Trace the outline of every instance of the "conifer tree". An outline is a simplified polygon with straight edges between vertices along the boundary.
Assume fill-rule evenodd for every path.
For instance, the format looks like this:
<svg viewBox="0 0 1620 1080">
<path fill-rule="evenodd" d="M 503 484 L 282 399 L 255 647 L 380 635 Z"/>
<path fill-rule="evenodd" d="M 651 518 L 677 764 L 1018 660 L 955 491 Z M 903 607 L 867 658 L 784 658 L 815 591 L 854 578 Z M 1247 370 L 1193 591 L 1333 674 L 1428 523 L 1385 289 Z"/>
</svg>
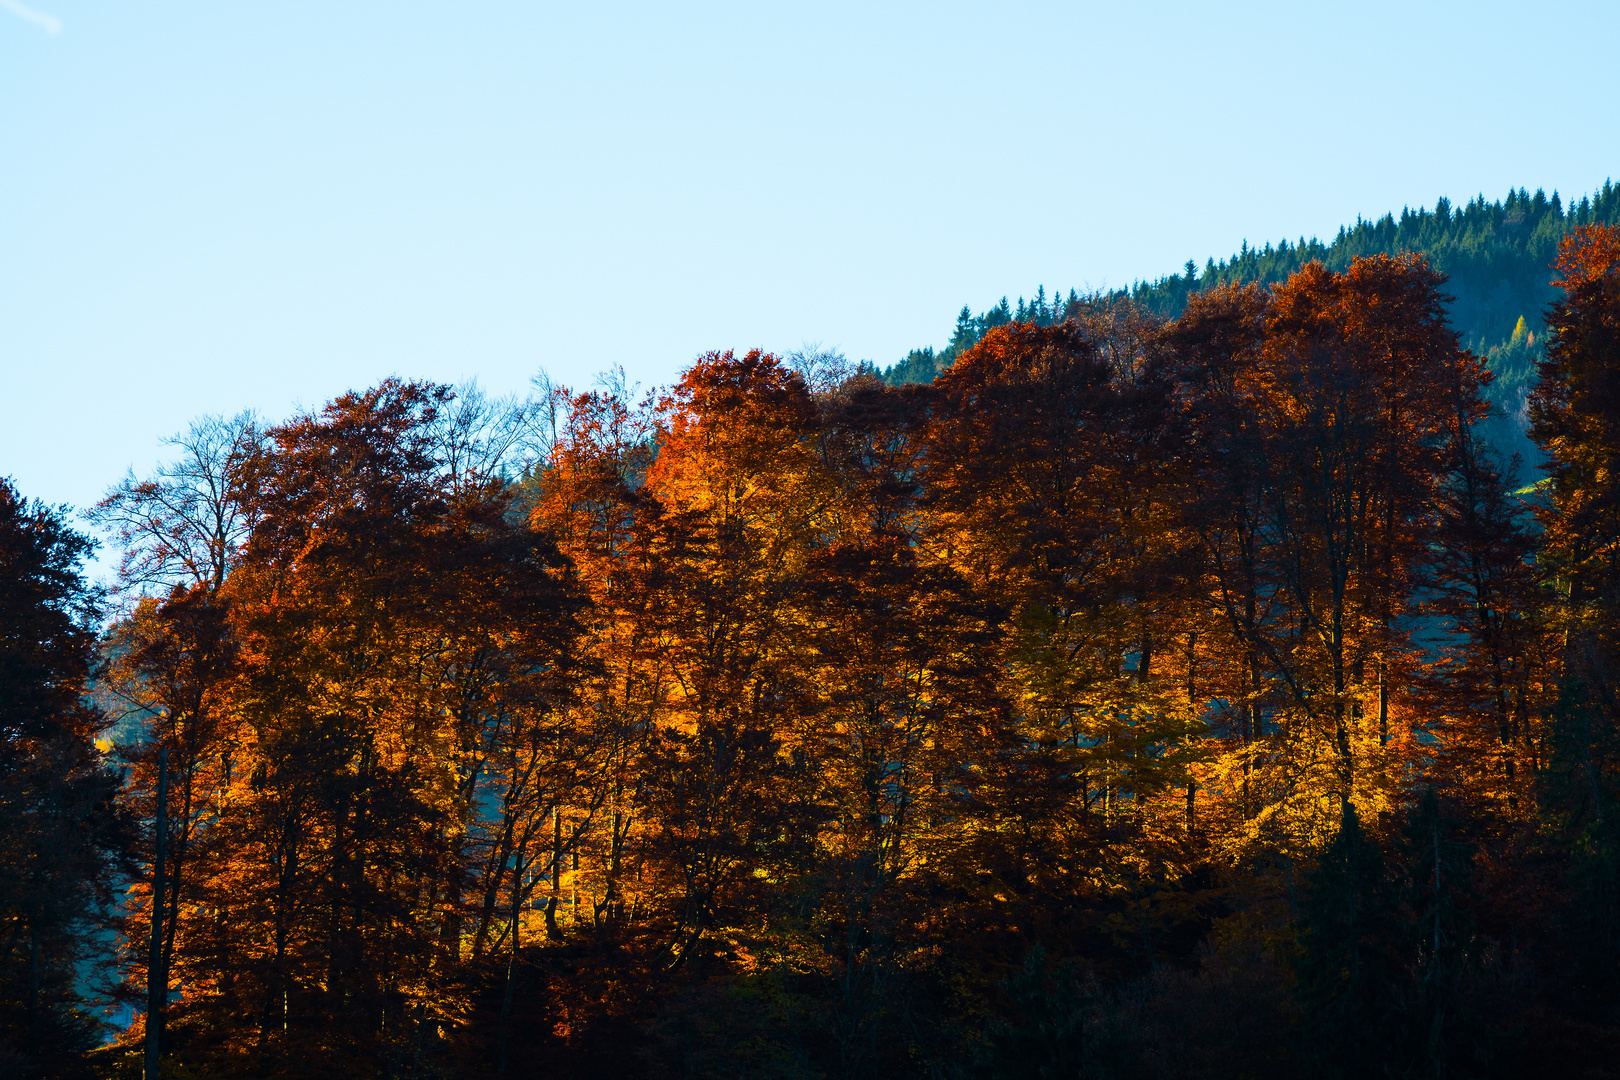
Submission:
<svg viewBox="0 0 1620 1080">
<path fill-rule="evenodd" d="M 113 871 L 133 845 L 132 824 L 113 805 L 118 779 L 104 764 L 92 741 L 106 729 L 106 716 L 83 700 L 95 658 L 98 595 L 85 582 L 80 564 L 93 548 L 92 540 L 67 526 L 62 512 L 24 499 L 7 479 L 0 479 L 0 867 L 0 1061 L 19 1075 L 69 1073 L 77 1056 L 95 1045 L 98 1031 L 82 1007 L 77 967 L 105 959 L 95 954 L 112 902 Z"/>
<path fill-rule="evenodd" d="M 1406 933 L 1403 952 L 1408 963 L 1399 1003 L 1402 1033 L 1399 1065 L 1407 1075 L 1440 1077 L 1477 1075 L 1488 1070 L 1491 1063 L 1493 1036 L 1470 997 L 1476 981 L 1479 943 L 1476 938 L 1473 908 L 1474 847 L 1453 837 L 1454 824 L 1443 817 L 1436 789 L 1427 787 L 1403 828 L 1400 847 L 1401 879 L 1399 883 Z"/>
<path fill-rule="evenodd" d="M 1591 939 L 1607 962 L 1616 954 L 1620 923 L 1620 854 L 1612 805 L 1620 756 L 1620 557 L 1620 228 L 1593 226 L 1577 229 L 1562 241 L 1557 267 L 1564 296 L 1552 305 L 1547 321 L 1552 337 L 1531 400 L 1532 434 L 1547 452 L 1550 494 L 1542 514 L 1545 556 L 1559 593 L 1555 625 L 1561 636 L 1561 682 L 1548 733 L 1551 748 L 1545 796 L 1572 847 L 1575 872 L 1588 903 Z"/>
<path fill-rule="evenodd" d="M 1296 963 L 1301 1014 L 1300 1035 L 1304 1056 L 1313 1064 L 1313 1076 L 1355 1078 L 1380 1075 L 1387 1047 L 1384 1037 L 1394 1017 L 1390 988 L 1401 980 L 1395 950 L 1398 932 L 1391 893 L 1381 852 L 1363 830 L 1353 805 L 1345 804 L 1340 829 L 1321 856 L 1305 903 L 1300 953 Z"/>
</svg>

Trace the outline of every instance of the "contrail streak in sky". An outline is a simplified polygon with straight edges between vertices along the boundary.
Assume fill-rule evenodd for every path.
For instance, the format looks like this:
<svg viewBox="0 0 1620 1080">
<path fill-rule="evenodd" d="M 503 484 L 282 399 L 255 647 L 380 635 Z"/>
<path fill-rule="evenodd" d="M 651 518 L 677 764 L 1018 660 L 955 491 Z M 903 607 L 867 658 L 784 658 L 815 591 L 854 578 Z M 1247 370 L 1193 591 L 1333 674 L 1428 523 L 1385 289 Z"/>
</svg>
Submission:
<svg viewBox="0 0 1620 1080">
<path fill-rule="evenodd" d="M 53 36 L 59 33 L 62 28 L 62 23 L 59 18 L 34 10 L 18 0 L 0 0 L 0 6 L 9 11 L 24 21 L 31 22 L 45 30 L 49 34 Z"/>
</svg>

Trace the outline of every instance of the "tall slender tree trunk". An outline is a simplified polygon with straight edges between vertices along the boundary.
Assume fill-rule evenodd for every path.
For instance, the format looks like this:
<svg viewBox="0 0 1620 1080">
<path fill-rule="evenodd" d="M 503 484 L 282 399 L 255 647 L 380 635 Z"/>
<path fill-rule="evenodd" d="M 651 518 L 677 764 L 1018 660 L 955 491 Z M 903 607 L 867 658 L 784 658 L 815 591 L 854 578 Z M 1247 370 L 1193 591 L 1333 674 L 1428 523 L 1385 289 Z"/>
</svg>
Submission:
<svg viewBox="0 0 1620 1080">
<path fill-rule="evenodd" d="M 36 874 L 35 883 L 35 900 L 30 920 L 29 953 L 29 991 L 28 1002 L 29 1034 L 28 1038 L 30 1052 L 36 1054 L 40 1051 L 39 1011 L 41 928 L 44 904 L 39 897 L 40 883 Z"/>
<path fill-rule="evenodd" d="M 154 829 L 155 835 L 154 870 L 148 970 L 148 996 L 145 1035 L 144 1080 L 159 1080 L 160 1042 L 167 996 L 167 973 L 164 969 L 164 918 L 166 905 L 165 850 L 167 823 L 167 778 L 168 750 L 160 753 Z"/>
<path fill-rule="evenodd" d="M 1260 698 L 1262 686 L 1258 651 L 1251 645 L 1247 651 L 1250 699 L 1243 736 L 1244 748 L 1243 777 L 1243 805 L 1245 817 L 1253 816 L 1254 810 L 1251 789 L 1254 750 L 1252 744 L 1260 738 L 1263 723 Z"/>
<path fill-rule="evenodd" d="M 192 802 L 195 754 L 187 753 L 187 768 L 183 770 L 182 805 L 182 816 L 178 834 L 175 838 L 174 850 L 165 869 L 165 878 L 168 886 L 166 911 L 171 915 L 167 918 L 161 958 L 163 983 L 166 988 L 172 965 L 178 926 L 179 896 L 182 888 L 185 863 L 191 829 Z M 165 800 L 165 835 L 167 830 L 166 800 Z"/>
<path fill-rule="evenodd" d="M 1390 739 L 1389 732 L 1389 688 L 1387 659 L 1381 656 L 1379 661 L 1378 676 L 1378 700 L 1380 741 L 1380 745 L 1387 745 Z M 1388 629 L 1386 623 L 1386 637 Z"/>
<path fill-rule="evenodd" d="M 1196 651 L 1197 631 L 1189 631 L 1187 639 L 1186 664 L 1186 686 L 1187 706 L 1190 718 L 1197 719 L 1196 691 Z M 1186 793 L 1186 825 L 1189 836 L 1193 833 L 1195 826 L 1195 805 L 1196 781 L 1191 774 L 1190 765 Z"/>
<path fill-rule="evenodd" d="M 296 833 L 298 824 L 289 811 L 283 818 L 281 834 L 278 839 L 277 866 L 278 879 L 274 910 L 275 926 L 275 954 L 270 985 L 267 989 L 260 1024 L 259 1046 L 263 1047 L 267 1041 L 276 998 L 280 997 L 283 1010 L 283 1030 L 287 1030 L 289 1008 L 286 963 L 291 928 L 289 907 L 292 902 L 291 892 L 295 881 L 299 839 Z"/>
<path fill-rule="evenodd" d="M 519 949 L 521 886 L 522 869 L 520 864 L 514 875 L 511 923 L 511 946 L 500 1022 L 498 1074 L 506 1074 L 508 1059 L 508 1033 L 515 989 L 515 965 Z"/>
<path fill-rule="evenodd" d="M 561 940 L 563 936 L 556 922 L 556 914 L 561 901 L 562 847 L 562 830 L 560 814 L 560 808 L 553 807 L 553 830 L 550 891 L 552 895 L 548 899 L 545 911 L 546 929 L 549 940 Z"/>
</svg>

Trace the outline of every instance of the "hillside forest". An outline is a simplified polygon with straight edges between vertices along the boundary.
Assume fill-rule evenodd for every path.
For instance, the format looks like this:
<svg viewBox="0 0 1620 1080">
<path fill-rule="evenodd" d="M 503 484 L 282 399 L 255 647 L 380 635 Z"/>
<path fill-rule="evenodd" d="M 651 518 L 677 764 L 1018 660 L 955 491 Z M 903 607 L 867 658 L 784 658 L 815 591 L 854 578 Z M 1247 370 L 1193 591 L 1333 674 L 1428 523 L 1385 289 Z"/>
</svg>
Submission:
<svg viewBox="0 0 1620 1080">
<path fill-rule="evenodd" d="M 1433 268 L 1446 275 L 1447 317 L 1466 347 L 1480 357 L 1496 377 L 1484 393 L 1496 413 L 1481 431 L 1508 459 L 1519 454 L 1527 483 L 1539 478 L 1534 469 L 1544 460 L 1528 434 L 1527 400 L 1546 339 L 1540 315 L 1556 296 L 1548 269 L 1556 257 L 1559 241 L 1569 230 L 1592 225 L 1620 226 L 1620 187 L 1609 182 L 1565 209 L 1560 195 L 1519 189 L 1492 203 L 1481 195 L 1458 208 L 1443 196 L 1434 205 L 1341 228 L 1327 245 L 1315 238 L 1250 247 L 1246 241 L 1230 259 L 1209 260 L 1201 270 L 1190 260 L 1182 273 L 1107 293 L 1113 300 L 1130 300 L 1163 318 L 1177 318 L 1195 294 L 1226 283 L 1278 285 L 1313 260 L 1342 272 L 1358 257 L 1411 251 L 1425 255 Z M 1006 297 L 977 315 L 964 305 L 946 346 L 913 349 L 904 359 L 882 370 L 881 377 L 891 385 L 929 381 L 992 328 L 1018 321 L 1047 325 L 1063 321 L 1082 300 L 1076 290 L 1049 298 L 1043 285 L 1031 300 L 1009 304 Z"/>
<path fill-rule="evenodd" d="M 1325 251 L 1271 248 L 1189 278 L 978 325 L 931 380 L 894 383 L 828 354 L 709 353 L 651 394 L 614 375 L 583 391 L 545 385 L 524 401 L 394 378 L 274 424 L 250 414 L 197 420 L 151 476 L 130 475 L 88 513 L 123 551 L 116 589 L 105 595 L 84 579 L 91 543 L 67 514 L 0 485 L 0 1071 L 38 1077 L 1605 1077 L 1620 1069 L 1620 228 L 1582 221 L 1620 200 L 1609 188 L 1570 215 L 1538 196 L 1357 226 Z M 1491 439 L 1494 341 L 1541 293 L 1478 292 L 1496 241 L 1473 243 L 1486 224 L 1524 247 L 1550 243 L 1551 303 L 1525 313 L 1525 431 L 1543 462 L 1537 483 Z M 1413 236 L 1449 238 L 1434 255 L 1384 251 Z"/>
</svg>

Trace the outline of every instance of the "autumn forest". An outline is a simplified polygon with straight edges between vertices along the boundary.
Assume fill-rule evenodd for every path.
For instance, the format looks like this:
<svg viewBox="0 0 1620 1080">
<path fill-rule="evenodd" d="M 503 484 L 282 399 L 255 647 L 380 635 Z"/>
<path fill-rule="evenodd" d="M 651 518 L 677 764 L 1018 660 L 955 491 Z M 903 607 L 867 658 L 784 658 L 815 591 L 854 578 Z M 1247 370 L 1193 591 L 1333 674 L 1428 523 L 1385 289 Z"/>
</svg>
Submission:
<svg viewBox="0 0 1620 1080">
<path fill-rule="evenodd" d="M 1470 337 L 1460 329 L 1443 260 L 1410 250 L 1304 255 L 1268 276 L 1210 268 L 1141 289 L 973 320 L 948 354 L 908 357 L 912 379 L 822 353 L 711 352 L 653 393 L 612 374 L 584 391 L 548 384 L 525 400 L 395 378 L 276 423 L 248 414 L 197 420 L 151 476 L 131 475 L 87 513 L 123 559 L 110 592 L 87 583 L 90 541 L 69 513 L 0 487 L 0 1074 L 48 1077 L 1601 1077 L 1620 1073 L 1620 232 L 1560 212 L 1538 271 L 1552 303 Z M 1511 438 L 1489 353 L 1513 343 L 1523 422 Z"/>
</svg>

